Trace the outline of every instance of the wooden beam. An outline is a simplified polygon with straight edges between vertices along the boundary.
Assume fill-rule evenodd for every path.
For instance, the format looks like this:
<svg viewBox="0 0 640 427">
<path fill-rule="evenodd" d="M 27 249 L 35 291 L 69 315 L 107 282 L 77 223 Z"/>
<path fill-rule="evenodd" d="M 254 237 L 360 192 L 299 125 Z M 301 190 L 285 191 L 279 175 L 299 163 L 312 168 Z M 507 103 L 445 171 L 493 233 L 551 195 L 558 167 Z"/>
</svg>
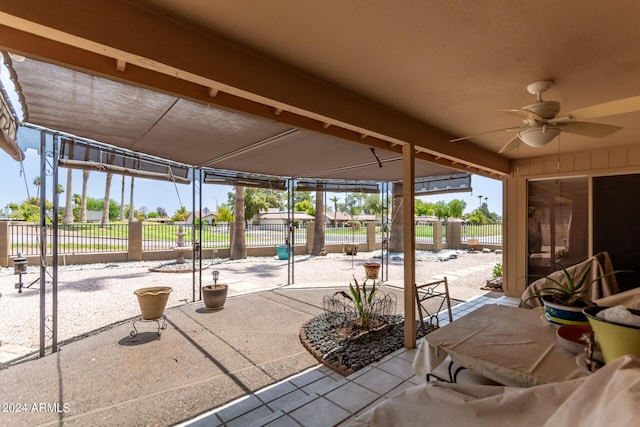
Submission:
<svg viewBox="0 0 640 427">
<path fill-rule="evenodd" d="M 415 147 L 411 144 L 403 146 L 403 229 L 404 239 L 403 243 L 404 255 L 404 311 L 405 315 L 404 328 L 404 344 L 406 348 L 416 348 L 416 315 L 415 286 L 415 229 L 414 225 L 415 205 L 414 201 L 415 193 Z"/>
</svg>

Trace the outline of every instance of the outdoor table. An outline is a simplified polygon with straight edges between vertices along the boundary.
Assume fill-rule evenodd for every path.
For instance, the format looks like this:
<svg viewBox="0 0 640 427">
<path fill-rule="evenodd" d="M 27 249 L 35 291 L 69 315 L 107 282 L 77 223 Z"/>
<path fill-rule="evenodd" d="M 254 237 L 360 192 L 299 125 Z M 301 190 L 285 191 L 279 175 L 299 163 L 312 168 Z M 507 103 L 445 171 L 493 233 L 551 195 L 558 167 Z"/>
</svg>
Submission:
<svg viewBox="0 0 640 427">
<path fill-rule="evenodd" d="M 525 387 L 577 378 L 588 374 L 587 370 L 578 365 L 579 356 L 564 349 L 556 344 L 556 328 L 542 318 L 543 310 L 539 308 L 531 310 L 492 304 L 481 307 L 469 314 L 425 336 L 414 359 L 413 366 L 415 373 L 423 376 L 432 371 L 449 355 L 453 362 L 485 377 L 507 386 Z"/>
</svg>

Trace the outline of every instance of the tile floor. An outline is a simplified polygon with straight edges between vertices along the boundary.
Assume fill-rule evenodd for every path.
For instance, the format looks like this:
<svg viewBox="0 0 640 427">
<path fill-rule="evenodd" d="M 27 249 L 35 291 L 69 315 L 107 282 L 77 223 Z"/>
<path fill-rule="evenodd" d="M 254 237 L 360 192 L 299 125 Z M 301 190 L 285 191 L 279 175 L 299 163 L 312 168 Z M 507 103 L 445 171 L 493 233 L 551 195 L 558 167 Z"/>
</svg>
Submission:
<svg viewBox="0 0 640 427">
<path fill-rule="evenodd" d="M 403 348 L 356 372 L 346 378 L 324 366 L 315 367 L 276 384 L 222 406 L 182 424 L 181 426 L 197 427 L 212 426 L 289 426 L 322 427 L 338 425 L 348 425 L 355 417 L 381 402 L 412 386 L 424 383 L 426 378 L 416 376 L 413 371 L 412 364 L 416 349 L 407 349 Z M 485 304 L 499 304 L 517 306 L 520 299 L 504 297 L 496 298 L 481 296 L 456 306 L 452 310 L 454 320 L 463 316 Z M 447 315 L 443 312 L 440 319 L 441 325 L 448 323 Z"/>
</svg>

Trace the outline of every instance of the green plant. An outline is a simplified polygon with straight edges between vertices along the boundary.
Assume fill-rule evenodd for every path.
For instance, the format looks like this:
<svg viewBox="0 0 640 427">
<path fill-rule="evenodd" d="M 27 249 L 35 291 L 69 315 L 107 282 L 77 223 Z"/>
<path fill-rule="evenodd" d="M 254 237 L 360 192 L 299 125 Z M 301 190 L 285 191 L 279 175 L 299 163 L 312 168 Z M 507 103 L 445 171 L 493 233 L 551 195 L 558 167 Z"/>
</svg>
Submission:
<svg viewBox="0 0 640 427">
<path fill-rule="evenodd" d="M 503 266 L 501 262 L 497 262 L 493 267 L 492 271 L 492 275 L 495 279 L 496 278 L 502 277 L 503 273 Z"/>
<path fill-rule="evenodd" d="M 375 279 L 371 288 L 367 294 L 366 279 L 363 283 L 361 288 L 357 280 L 353 275 L 355 286 L 350 282 L 349 285 L 349 291 L 351 295 L 344 291 L 338 291 L 333 295 L 340 295 L 349 300 L 354 304 L 364 327 L 368 327 L 371 320 L 371 315 L 374 303 L 374 297 L 377 291 L 376 283 Z"/>
<path fill-rule="evenodd" d="M 541 288 L 534 293 L 527 301 L 534 298 L 542 299 L 543 297 L 547 297 L 560 304 L 571 306 L 593 306 L 594 304 L 591 300 L 588 292 L 594 282 L 623 271 L 621 270 L 614 271 L 589 279 L 592 265 L 589 265 L 581 276 L 576 281 L 575 270 L 573 275 L 562 264 L 556 263 L 563 271 L 563 276 L 561 280 L 556 279 L 550 275 L 546 276 L 535 276 L 538 278 L 544 278 L 556 285 Z"/>
</svg>

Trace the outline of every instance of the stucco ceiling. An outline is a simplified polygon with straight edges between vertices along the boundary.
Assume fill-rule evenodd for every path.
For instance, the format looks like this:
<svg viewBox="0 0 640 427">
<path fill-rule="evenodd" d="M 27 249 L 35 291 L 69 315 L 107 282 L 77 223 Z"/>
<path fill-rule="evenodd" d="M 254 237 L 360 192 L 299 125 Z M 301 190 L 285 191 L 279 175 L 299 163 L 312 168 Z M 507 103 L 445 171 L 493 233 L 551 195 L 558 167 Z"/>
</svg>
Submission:
<svg viewBox="0 0 640 427">
<path fill-rule="evenodd" d="M 20 2 L 0 2 L 1 43 L 5 49 L 86 72 L 176 95 L 189 101 L 252 114 L 284 128 L 294 127 L 339 139 L 336 143 L 351 142 L 344 152 L 358 151 L 372 161 L 368 144 L 390 157 L 398 157 L 404 143 L 414 143 L 424 162 L 496 176 L 507 173 L 510 159 L 635 144 L 640 130 L 640 112 L 611 116 L 591 121 L 621 126 L 625 129 L 603 140 L 566 134 L 541 148 L 522 147 L 498 156 L 497 151 L 513 136 L 506 132 L 487 134 L 465 142 L 449 143 L 449 138 L 520 125 L 519 119 L 496 110 L 521 107 L 536 101 L 526 90 L 527 83 L 548 78 L 555 82 L 542 98 L 561 102 L 563 111 L 640 94 L 640 31 L 637 27 L 640 5 L 634 1 L 490 1 L 397 1 L 369 0 L 306 2 L 293 0 L 255 1 L 165 0 L 58 2 L 54 8 L 46 1 L 34 0 L 28 7 Z M 210 89 L 205 94 L 144 72 L 152 72 Z M 320 160 L 318 152 L 305 150 L 301 140 L 299 149 Z M 186 155 L 183 150 L 164 153 L 174 157 Z M 92 54 L 83 56 L 66 45 Z M 340 159 L 341 153 L 336 152 L 328 161 Z M 257 160 L 249 158 L 243 168 Z"/>
<path fill-rule="evenodd" d="M 528 1 L 494 0 L 489 2 L 467 1 L 393 1 L 376 0 L 313 2 L 286 1 L 258 2 L 247 0 L 211 3 L 204 0 L 143 0 L 138 2 L 163 11 L 171 16 L 216 33 L 357 94 L 457 136 L 462 136 L 519 125 L 521 121 L 496 110 L 521 107 L 533 103 L 536 98 L 526 91 L 526 86 L 533 81 L 549 79 L 555 83 L 543 98 L 561 102 L 563 111 L 640 94 L 640 32 L 637 23 L 640 18 L 640 4 L 633 1 Z M 583 150 L 603 145 L 613 146 L 634 143 L 639 130 L 640 113 L 599 119 L 594 122 L 623 126 L 626 130 L 604 140 L 562 134 L 561 151 Z M 476 138 L 472 142 L 496 152 L 514 135 L 505 132 Z M 543 149 L 525 147 L 504 154 L 511 158 L 537 156 L 557 152 L 559 144 L 555 141 Z"/>
</svg>

